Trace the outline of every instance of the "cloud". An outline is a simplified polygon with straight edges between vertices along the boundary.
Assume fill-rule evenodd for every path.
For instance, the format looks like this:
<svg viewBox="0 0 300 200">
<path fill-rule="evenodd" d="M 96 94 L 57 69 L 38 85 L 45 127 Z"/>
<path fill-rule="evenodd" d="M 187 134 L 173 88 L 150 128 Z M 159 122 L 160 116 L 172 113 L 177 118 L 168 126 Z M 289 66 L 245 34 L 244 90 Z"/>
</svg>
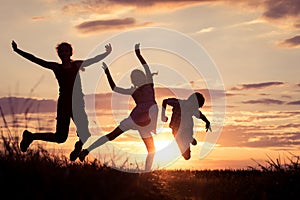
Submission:
<svg viewBox="0 0 300 200">
<path fill-rule="evenodd" d="M 262 82 L 262 83 L 246 84 L 242 84 L 235 87 L 231 88 L 231 90 L 241 90 L 258 89 L 263 89 L 269 87 L 282 85 L 285 83 L 281 82 Z"/>
<path fill-rule="evenodd" d="M 213 31 L 215 28 L 216 27 L 206 27 L 208 28 L 204 28 L 196 32 L 198 34 L 208 33 Z"/>
<path fill-rule="evenodd" d="M 228 125 L 224 127 L 222 131 L 222 135 L 218 141 L 218 144 L 222 146 L 249 147 L 254 147 L 277 148 L 275 149 L 281 148 L 287 150 L 291 150 L 298 149 L 300 142 L 300 136 L 298 130 L 290 130 L 299 128 L 299 124 L 287 124 L 276 126 L 254 125 L 256 126 L 246 124 L 254 124 L 250 122 L 242 122 L 238 125 Z M 273 131 L 275 130 L 281 130 L 279 131 Z"/>
<path fill-rule="evenodd" d="M 227 92 L 226 95 L 226 97 L 231 97 L 243 95 L 244 97 L 244 94 L 230 93 Z"/>
<path fill-rule="evenodd" d="M 152 12 L 159 12 L 163 7 L 168 8 L 168 10 L 182 9 L 186 6 L 192 6 L 190 5 L 209 3 L 214 6 L 216 3 L 223 4 L 228 4 L 240 6 L 247 6 L 256 9 L 259 7 L 264 9 L 263 17 L 269 19 L 277 19 L 289 17 L 296 17 L 300 15 L 300 0 L 265 0 L 267 1 L 251 0 L 240 1 L 232 0 L 148 0 L 146 1 L 132 0 L 86 0 L 81 2 L 70 3 L 66 4 L 63 8 L 64 11 L 72 11 L 74 8 L 82 12 L 86 12 L 88 10 L 93 11 L 97 11 L 97 9 L 101 9 L 101 11 L 113 11 L 117 8 L 121 9 L 123 7 L 130 7 L 137 10 L 143 8 L 155 7 L 159 9 L 152 9 Z"/>
<path fill-rule="evenodd" d="M 285 103 L 284 101 L 272 99 L 266 98 L 262 98 L 264 99 L 250 100 L 246 101 L 242 101 L 242 103 L 247 104 L 257 104 L 272 105 L 281 105 Z"/>
<path fill-rule="evenodd" d="M 289 95 L 281 95 L 282 98 L 290 99 L 293 98 Z"/>
<path fill-rule="evenodd" d="M 239 1 L 233 0 L 150 0 L 146 1 L 130 0 L 95 0 L 73 1 L 71 0 L 63 6 L 62 11 L 69 14 L 87 14 L 89 15 L 94 14 L 112 16 L 124 16 L 124 14 L 133 14 L 134 12 L 155 14 L 153 13 L 159 13 L 170 12 L 196 5 L 209 5 L 213 6 L 217 4 L 230 5 L 238 9 L 243 8 L 247 8 L 247 10 L 255 10 L 259 9 L 263 11 L 261 15 L 263 19 L 259 18 L 250 22 L 251 23 L 260 23 L 264 21 L 273 23 L 278 26 L 288 23 L 289 28 L 299 28 L 300 24 L 298 19 L 300 15 L 300 0 L 264 0 L 266 1 L 252 0 Z M 196 32 L 199 34 L 210 32 L 215 29 L 212 27 L 208 27 Z M 86 32 L 90 32 L 90 30 L 85 30 Z M 285 46 L 290 48 L 292 46 Z"/>
<path fill-rule="evenodd" d="M 86 13 L 108 14 L 108 13 L 112 14 L 136 11 L 139 12 L 143 12 L 148 9 L 151 13 L 155 13 L 174 10 L 181 9 L 185 7 L 205 2 L 209 2 L 209 0 L 165 0 L 167 1 L 161 0 L 150 0 L 146 1 L 130 0 L 87 0 L 79 2 L 69 3 L 62 8 L 63 12 L 74 14 L 75 13 L 83 13 L 88 14 Z"/>
<path fill-rule="evenodd" d="M 296 101 L 292 101 L 287 103 L 289 105 L 300 105 L 300 100 Z"/>
<path fill-rule="evenodd" d="M 288 124 L 280 125 L 275 128 L 278 129 L 283 129 L 290 128 L 299 129 L 300 128 L 300 124 L 296 124 L 290 123 Z"/>
<path fill-rule="evenodd" d="M 296 35 L 298 36 L 295 36 L 291 38 L 287 39 L 280 43 L 280 46 L 287 47 L 299 47 L 300 45 L 300 35 Z"/>
<path fill-rule="evenodd" d="M 14 114 L 29 113 L 50 112 L 55 112 L 56 110 L 56 102 L 55 100 L 45 99 L 42 100 L 30 98 L 16 97 L 2 97 L 4 98 L 0 98 L 0 106 L 4 115 Z"/>
<path fill-rule="evenodd" d="M 269 19 L 278 19 L 290 17 L 298 17 L 300 14 L 300 1 L 298 0 L 269 0 L 265 1 L 266 10 L 263 14 L 263 16 Z"/>
<path fill-rule="evenodd" d="M 145 1 L 135 0 L 109 0 L 109 2 L 114 3 L 116 3 L 128 5 L 128 4 L 133 5 L 144 7 L 147 7 L 152 6 L 156 4 L 165 3 L 181 4 L 187 4 L 194 3 L 205 2 L 209 0 L 149 0 Z"/>
<path fill-rule="evenodd" d="M 35 16 L 33 17 L 32 18 L 33 21 L 39 21 L 44 20 L 47 18 L 43 16 Z"/>
<path fill-rule="evenodd" d="M 134 18 L 124 18 L 122 19 L 118 19 L 100 20 L 96 20 L 84 22 L 76 26 L 77 29 L 82 33 L 88 33 L 111 30 L 120 29 L 132 28 L 140 26 L 146 26 L 152 23 L 150 22 L 146 22 L 139 24 L 138 24 Z"/>
</svg>

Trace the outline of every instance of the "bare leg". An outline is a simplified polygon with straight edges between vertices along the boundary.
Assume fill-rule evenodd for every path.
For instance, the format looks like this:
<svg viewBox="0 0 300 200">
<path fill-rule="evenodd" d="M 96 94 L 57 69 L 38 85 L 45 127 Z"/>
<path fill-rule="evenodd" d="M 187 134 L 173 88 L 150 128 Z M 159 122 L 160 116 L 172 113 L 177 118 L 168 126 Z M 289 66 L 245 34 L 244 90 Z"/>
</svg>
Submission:
<svg viewBox="0 0 300 200">
<path fill-rule="evenodd" d="M 145 163 L 145 171 L 147 172 L 151 171 L 152 166 L 154 158 L 155 153 L 155 149 L 154 142 L 152 137 L 147 137 L 149 138 L 142 138 L 144 143 L 145 143 L 148 153 Z"/>
<path fill-rule="evenodd" d="M 85 157 L 89 154 L 89 152 L 102 145 L 109 141 L 113 140 L 124 132 L 124 131 L 118 127 L 113 130 L 113 131 L 108 134 L 101 137 L 93 143 L 86 149 L 84 149 L 80 152 L 79 157 L 80 161 L 84 161 Z"/>
</svg>

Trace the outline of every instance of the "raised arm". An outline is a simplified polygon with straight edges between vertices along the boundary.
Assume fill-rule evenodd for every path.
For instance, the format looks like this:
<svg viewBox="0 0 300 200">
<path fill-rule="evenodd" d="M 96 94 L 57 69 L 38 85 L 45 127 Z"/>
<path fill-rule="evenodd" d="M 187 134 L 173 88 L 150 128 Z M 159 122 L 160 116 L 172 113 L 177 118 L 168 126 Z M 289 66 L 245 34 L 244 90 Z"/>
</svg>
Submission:
<svg viewBox="0 0 300 200">
<path fill-rule="evenodd" d="M 12 41 L 12 47 L 14 51 L 20 55 L 28 60 L 41 66 L 49 69 L 53 69 L 57 67 L 57 63 L 53 62 L 49 62 L 39 58 L 33 55 L 18 48 L 16 42 L 14 41 Z"/>
<path fill-rule="evenodd" d="M 102 60 L 111 53 L 112 49 L 111 44 L 109 44 L 105 46 L 105 52 L 96 56 L 92 58 L 90 58 L 86 60 L 84 60 L 81 67 L 86 67 L 98 62 Z"/>
<path fill-rule="evenodd" d="M 108 80 L 110 86 L 113 91 L 119 93 L 123 94 L 130 95 L 134 92 L 134 89 L 130 88 L 128 89 L 117 87 L 114 81 L 113 80 L 109 70 L 108 67 L 105 62 L 103 62 L 103 66 L 102 67 L 104 70 Z"/>
<path fill-rule="evenodd" d="M 143 66 L 145 70 L 147 81 L 149 83 L 153 83 L 153 81 L 152 74 L 148 65 L 145 60 L 142 56 L 140 52 L 140 43 L 137 43 L 135 46 L 135 51 L 136 55 Z"/>
</svg>

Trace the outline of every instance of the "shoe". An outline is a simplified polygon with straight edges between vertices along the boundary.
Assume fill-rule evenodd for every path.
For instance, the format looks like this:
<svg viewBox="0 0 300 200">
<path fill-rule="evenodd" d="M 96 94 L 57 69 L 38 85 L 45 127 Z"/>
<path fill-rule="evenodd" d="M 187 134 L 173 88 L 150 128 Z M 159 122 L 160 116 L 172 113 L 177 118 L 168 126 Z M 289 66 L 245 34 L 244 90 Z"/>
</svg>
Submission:
<svg viewBox="0 0 300 200">
<path fill-rule="evenodd" d="M 192 142 L 190 143 L 195 146 L 196 144 L 197 146 L 197 140 L 194 138 Z"/>
<path fill-rule="evenodd" d="M 75 143 L 75 146 L 74 150 L 70 153 L 70 159 L 71 161 L 75 161 L 78 157 L 80 152 L 81 152 L 83 144 L 80 140 Z"/>
<path fill-rule="evenodd" d="M 26 152 L 28 148 L 32 142 L 33 141 L 32 137 L 32 133 L 26 130 L 23 133 L 22 137 L 22 141 L 20 143 L 20 148 L 22 152 Z"/>
<path fill-rule="evenodd" d="M 90 152 L 86 149 L 84 149 L 79 153 L 79 157 L 78 155 L 80 161 L 83 162 L 85 158 L 89 153 Z"/>
</svg>

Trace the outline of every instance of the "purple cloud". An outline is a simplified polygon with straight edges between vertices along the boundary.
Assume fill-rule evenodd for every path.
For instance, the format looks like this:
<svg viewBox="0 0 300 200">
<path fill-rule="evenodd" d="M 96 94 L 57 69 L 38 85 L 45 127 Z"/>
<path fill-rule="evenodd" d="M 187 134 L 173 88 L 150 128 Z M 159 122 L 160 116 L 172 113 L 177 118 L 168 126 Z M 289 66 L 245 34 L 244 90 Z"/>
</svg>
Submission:
<svg viewBox="0 0 300 200">
<path fill-rule="evenodd" d="M 300 100 L 296 101 L 292 101 L 287 103 L 289 105 L 300 105 Z"/>
<path fill-rule="evenodd" d="M 300 15 L 300 1 L 298 0 L 269 0 L 265 1 L 266 10 L 263 15 L 263 16 L 270 19 L 277 19 L 289 17 L 296 17 Z"/>
<path fill-rule="evenodd" d="M 266 98 L 262 99 L 252 100 L 245 101 L 242 101 L 242 103 L 247 104 L 257 104 L 272 105 L 272 104 L 275 105 L 273 104 L 277 105 L 281 105 L 285 103 L 284 101 L 272 99 Z"/>
<path fill-rule="evenodd" d="M 262 82 L 262 83 L 246 84 L 242 84 L 235 87 L 231 88 L 231 90 L 241 90 L 258 89 L 263 89 L 269 87 L 282 85 L 285 83 L 281 82 Z"/>
<path fill-rule="evenodd" d="M 300 35 L 296 35 L 298 36 L 295 36 L 291 38 L 287 39 L 282 42 L 281 41 L 281 46 L 290 47 L 299 47 L 300 45 Z"/>
<path fill-rule="evenodd" d="M 76 27 L 80 32 L 85 33 L 96 32 L 101 31 L 105 31 L 113 29 L 122 29 L 131 27 L 143 26 L 148 24 L 151 22 L 147 22 L 142 24 L 137 24 L 135 19 L 133 18 L 125 18 L 123 19 L 119 19 L 101 20 L 97 20 L 84 22 L 76 26 Z"/>
</svg>

